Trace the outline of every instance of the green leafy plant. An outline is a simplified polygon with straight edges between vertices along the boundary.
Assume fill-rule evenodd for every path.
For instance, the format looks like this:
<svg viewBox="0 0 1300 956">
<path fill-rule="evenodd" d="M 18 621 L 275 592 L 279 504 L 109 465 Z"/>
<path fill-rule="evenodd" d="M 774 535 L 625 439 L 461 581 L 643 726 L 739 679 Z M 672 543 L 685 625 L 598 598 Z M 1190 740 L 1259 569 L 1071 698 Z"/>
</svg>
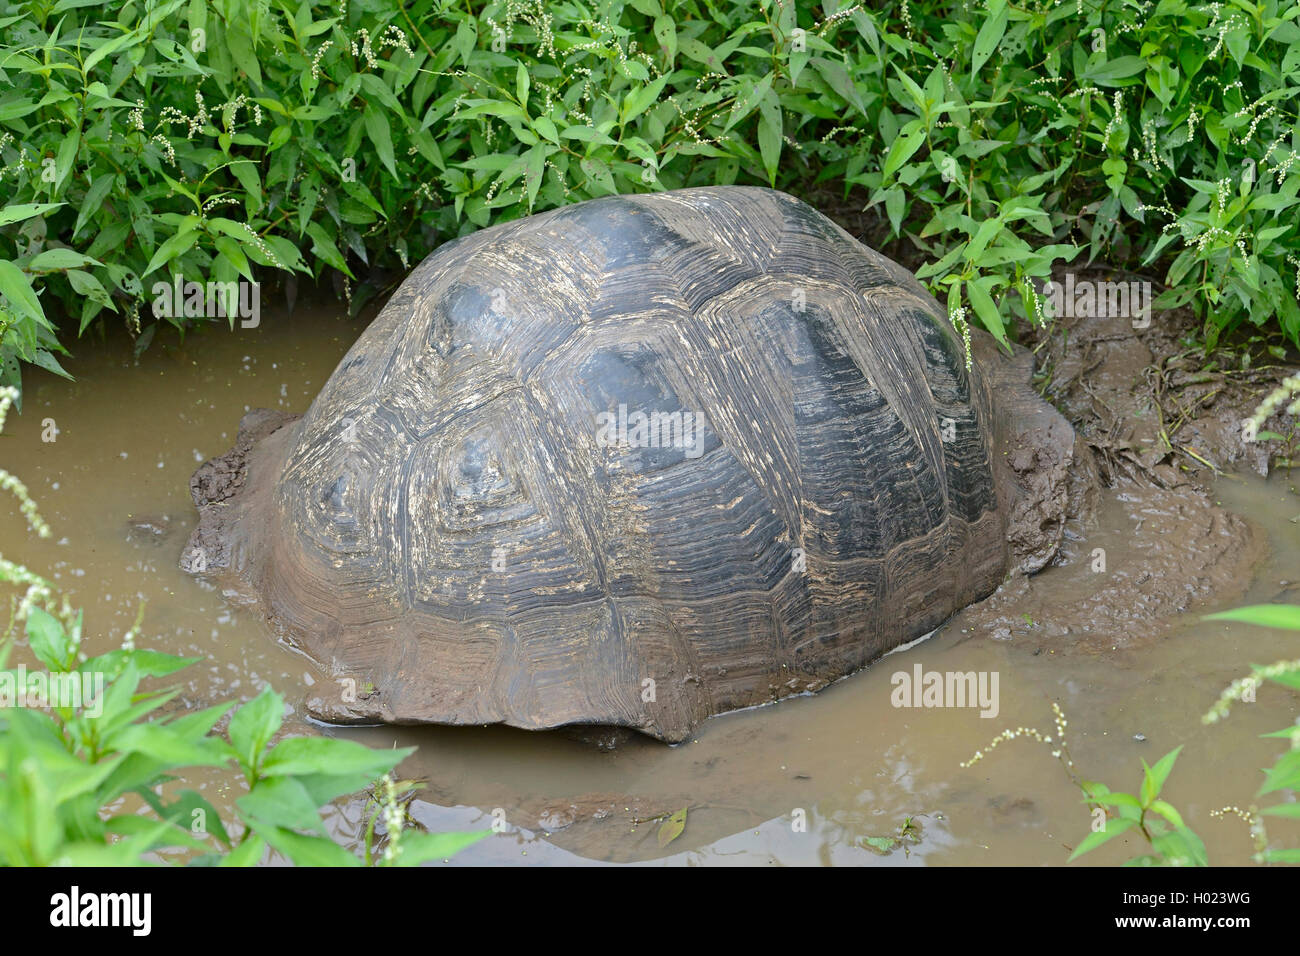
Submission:
<svg viewBox="0 0 1300 956">
<path fill-rule="evenodd" d="M 1262 441 L 1277 441 L 1281 443 L 1281 450 L 1276 459 L 1279 465 L 1290 468 L 1294 466 L 1294 449 L 1300 434 L 1300 371 L 1284 380 L 1273 390 L 1263 398 L 1246 426 L 1254 431 L 1256 439 Z M 1267 430 L 1264 426 L 1276 414 L 1284 433 Z"/>
<path fill-rule="evenodd" d="M 900 847 L 904 850 L 905 856 L 910 857 L 910 850 L 912 846 L 921 844 L 923 837 L 923 826 L 914 816 L 908 815 L 899 826 L 896 833 L 888 836 L 866 836 L 859 838 L 858 845 L 885 857 Z"/>
<path fill-rule="evenodd" d="M 1269 847 L 1264 817 L 1300 820 L 1300 805 L 1294 798 L 1300 791 L 1300 715 L 1291 726 L 1262 736 L 1286 740 L 1290 746 L 1265 773 L 1265 779 L 1255 796 L 1262 797 L 1290 793 L 1291 799 L 1261 808 L 1226 807 L 1216 811 L 1216 816 L 1235 815 L 1248 823 L 1255 842 L 1255 860 L 1262 863 L 1300 863 L 1300 849 Z M 1254 700 L 1256 691 L 1269 682 L 1294 690 L 1300 690 L 1300 659 L 1253 666 L 1251 674 L 1235 681 L 1223 691 L 1215 705 L 1201 718 L 1205 724 L 1216 723 L 1228 717 L 1233 703 L 1245 700 Z M 1300 632 L 1300 605 L 1266 604 L 1243 607 L 1207 616 L 1211 620 L 1228 621 Z"/>
<path fill-rule="evenodd" d="M 365 831 L 365 863 L 412 865 L 452 855 L 488 833 L 407 833 L 406 818 L 395 814 L 396 794 L 390 772 L 413 748 L 376 751 L 351 741 L 311 736 L 274 740 L 280 725 L 285 701 L 269 688 L 232 712 L 223 737 L 212 730 L 232 708 L 223 704 L 197 711 L 165 712 L 177 690 L 145 691 L 140 687 L 145 678 L 167 677 L 195 661 L 131 647 L 88 658 L 80 650 L 80 614 L 71 630 L 38 606 L 27 615 L 26 633 L 31 651 L 49 671 L 42 687 L 71 686 L 64 676 L 96 690 L 68 703 L 49 693 L 49 713 L 32 706 L 13 706 L 30 676 L 24 669 L 0 671 L 6 707 L 0 709 L 0 863 L 7 865 L 133 865 L 168 848 L 189 851 L 194 864 L 253 865 L 263 859 L 269 847 L 299 865 L 357 866 L 363 861 L 328 837 L 319 808 L 383 775 L 387 847 L 381 856 L 373 853 L 375 817 Z M 201 767 L 232 767 L 241 772 L 247 792 L 235 801 L 241 832 L 233 837 L 214 807 L 192 788 L 163 796 L 172 783 Z M 122 798 L 132 794 L 155 812 L 152 816 L 126 809 Z M 0 668 L 12 647 L 8 644 L 0 655 Z"/>
<path fill-rule="evenodd" d="M 1161 791 L 1176 762 L 1181 746 L 1163 756 L 1152 768 L 1143 761 L 1143 778 L 1138 794 L 1110 791 L 1104 784 L 1088 781 L 1081 782 L 1086 802 L 1097 808 L 1102 826 L 1090 833 L 1076 846 L 1069 859 L 1073 860 L 1095 849 L 1122 833 L 1137 830 L 1149 844 L 1152 852 L 1130 859 L 1126 865 L 1141 866 L 1208 866 L 1208 857 L 1202 840 L 1185 824 L 1179 811 L 1160 797 Z M 1114 816 L 1101 808 L 1113 808 Z"/>
<path fill-rule="evenodd" d="M 1201 837 L 1187 827 L 1179 811 L 1160 796 L 1182 747 L 1175 748 L 1150 767 L 1143 761 L 1143 781 L 1137 794 L 1111 791 L 1106 785 L 1076 778 L 1066 742 L 1067 720 L 1057 704 L 1052 704 L 1056 722 L 1055 738 L 1028 727 L 1005 731 L 961 766 L 970 767 L 1001 742 L 1027 736 L 1052 748 L 1052 756 L 1061 762 L 1073 783 L 1079 786 L 1101 825 L 1085 837 L 1071 853 L 1071 861 L 1124 833 L 1138 831 L 1149 844 L 1152 852 L 1131 859 L 1128 865 L 1209 865 Z M 1290 746 L 1265 773 L 1265 779 L 1256 796 L 1289 793 L 1293 798 L 1263 808 L 1228 806 L 1212 812 L 1215 817 L 1235 816 L 1247 824 L 1255 844 L 1256 863 L 1300 863 L 1300 849 L 1269 847 L 1264 817 L 1300 819 L 1300 806 L 1293 797 L 1300 792 L 1300 717 L 1293 725 L 1262 736 L 1286 740 Z M 1233 681 L 1201 720 L 1208 725 L 1228 718 L 1233 703 L 1254 700 L 1257 690 L 1269 682 L 1300 691 L 1300 660 L 1286 660 L 1267 665 L 1253 665 L 1251 675 Z M 1207 620 L 1228 621 L 1300 632 L 1300 605 L 1266 604 L 1239 608 L 1206 616 Z"/>
<path fill-rule="evenodd" d="M 365 863 L 386 866 L 414 866 L 436 859 L 447 859 L 469 846 L 490 835 L 492 831 L 437 833 L 420 832 L 409 811 L 410 800 L 424 785 L 414 780 L 397 781 L 390 772 L 383 777 L 370 793 L 369 804 L 372 808 L 364 836 Z M 377 853 L 376 826 L 380 819 L 384 821 L 385 835 L 381 853 Z"/>
<path fill-rule="evenodd" d="M 0 716 L 0 860 L 7 865 L 130 865 L 167 846 L 224 855 L 231 865 L 258 863 L 269 844 L 299 863 L 334 863 L 356 859 L 324 836 L 302 835 L 297 830 L 322 831 L 318 808 L 335 797 L 358 788 L 392 767 L 394 755 L 372 752 L 346 741 L 291 737 L 268 749 L 281 717 L 283 701 L 269 689 L 237 710 L 230 719 L 226 740 L 210 733 L 229 705 L 166 717 L 159 713 L 177 691 L 141 691 L 142 679 L 168 675 L 193 662 L 157 652 L 122 650 L 80 661 L 80 626 L 69 631 L 43 609 L 32 608 L 25 627 L 30 648 L 49 674 L 95 679 L 98 695 L 66 705 L 52 695 L 50 712 L 8 701 Z M 185 790 L 166 802 L 155 790 L 183 768 L 224 766 L 233 762 L 243 770 L 250 792 L 237 802 L 244 833 L 238 841 L 231 838 L 216 811 L 197 791 Z M 157 813 L 149 816 L 120 811 L 126 794 L 134 794 Z M 26 670 L 9 670 L 0 675 L 10 688 L 25 688 Z"/>
<path fill-rule="evenodd" d="M 1058 703 L 1052 705 L 1055 727 L 1054 733 L 1045 734 L 1034 728 L 1021 727 L 1005 730 L 960 766 L 967 768 L 982 760 L 988 752 L 1005 742 L 1025 737 L 1047 746 L 1074 785 L 1079 788 L 1093 815 L 1093 830 L 1080 841 L 1068 859 L 1073 860 L 1124 833 L 1134 831 L 1147 841 L 1151 852 L 1129 859 L 1127 866 L 1208 866 L 1208 858 L 1201 838 L 1185 824 L 1179 810 L 1160 797 L 1164 784 L 1172 771 L 1181 747 L 1165 755 L 1152 767 L 1143 762 L 1143 778 L 1138 794 L 1111 791 L 1105 784 L 1081 779 L 1076 775 L 1067 740 L 1068 720 Z"/>
</svg>

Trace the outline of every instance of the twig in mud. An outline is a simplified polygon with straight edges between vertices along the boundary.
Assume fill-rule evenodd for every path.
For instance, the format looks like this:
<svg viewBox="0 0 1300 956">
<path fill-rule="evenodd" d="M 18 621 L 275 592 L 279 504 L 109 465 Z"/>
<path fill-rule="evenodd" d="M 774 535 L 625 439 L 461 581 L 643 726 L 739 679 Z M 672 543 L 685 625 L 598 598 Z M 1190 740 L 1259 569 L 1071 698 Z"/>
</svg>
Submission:
<svg viewBox="0 0 1300 956">
<path fill-rule="evenodd" d="M 1191 449 L 1183 445 L 1174 446 L 1175 450 L 1180 451 L 1209 468 L 1212 470 L 1216 477 L 1226 477 L 1226 473 L 1222 471 L 1210 461 L 1192 451 Z"/>
<path fill-rule="evenodd" d="M 703 809 L 726 810 L 747 814 L 752 817 L 761 817 L 758 812 L 750 808 L 715 803 L 711 804 L 688 805 L 686 809 L 688 814 Z M 665 812 L 646 818 L 634 817 L 631 822 L 633 826 L 662 821 L 672 816 L 681 810 L 674 810 Z"/>
</svg>

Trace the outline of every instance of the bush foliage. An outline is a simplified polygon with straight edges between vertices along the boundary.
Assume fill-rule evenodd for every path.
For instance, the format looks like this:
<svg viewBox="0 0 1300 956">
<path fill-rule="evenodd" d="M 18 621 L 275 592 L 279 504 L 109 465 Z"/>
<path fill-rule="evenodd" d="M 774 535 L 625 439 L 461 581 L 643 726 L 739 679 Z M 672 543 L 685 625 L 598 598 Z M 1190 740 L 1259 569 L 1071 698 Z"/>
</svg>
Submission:
<svg viewBox="0 0 1300 956">
<path fill-rule="evenodd" d="M 73 0 L 0 2 L 0 384 L 17 384 L 20 359 L 60 372 L 57 358 L 72 336 L 102 318 L 125 321 L 144 348 L 161 321 L 185 328 L 197 317 L 155 315 L 150 290 L 175 275 L 222 282 L 288 273 L 341 276 L 354 309 L 448 237 L 541 209 L 605 194 L 731 182 L 839 190 L 878 210 L 891 235 L 915 242 L 928 260 L 921 276 L 957 317 L 969 314 L 1001 339 L 1043 310 L 1036 286 L 1055 264 L 1083 257 L 1154 272 L 1169 287 L 1159 305 L 1191 304 L 1203 318 L 1207 343 L 1243 320 L 1300 342 L 1297 94 L 1300 90 L 1300 7 L 1292 3 L 1058 0 L 810 5 L 787 0 L 456 3 L 445 0 L 344 0 L 339 6 L 299 0 L 135 0 L 120 6 Z"/>
<path fill-rule="evenodd" d="M 275 742 L 286 704 L 270 687 L 232 711 L 231 703 L 169 715 L 164 709 L 180 690 L 145 691 L 144 678 L 165 677 L 189 665 L 193 660 L 130 647 L 89 658 L 81 650 L 81 614 L 67 624 L 37 606 L 25 618 L 29 648 L 49 673 L 40 687 L 67 686 L 68 678 L 93 688 L 94 697 L 67 702 L 54 695 L 40 704 L 9 698 L 0 710 L 0 866 L 130 866 L 150 862 L 163 850 L 184 851 L 193 865 L 245 866 L 259 864 L 270 848 L 297 865 L 358 866 L 364 861 L 330 839 L 320 808 L 383 777 L 364 838 L 365 862 L 409 866 L 451 856 L 488 834 L 407 832 L 405 808 L 399 804 L 390 771 L 415 748 L 372 750 L 354 741 L 314 736 L 287 737 Z M 239 830 L 228 831 L 218 811 L 194 788 L 165 794 L 165 785 L 189 778 L 202 766 L 239 770 L 246 792 L 235 801 Z M 8 696 L 29 679 L 25 670 L 3 670 L 12 644 L 0 645 L 0 675 Z M 387 845 L 382 856 L 374 853 L 374 826 L 381 811 L 385 814 Z M 131 812 L 123 803 L 131 794 L 154 813 Z M 223 735 L 212 731 L 230 713 Z M 416 786 L 405 780 L 402 791 Z"/>
</svg>

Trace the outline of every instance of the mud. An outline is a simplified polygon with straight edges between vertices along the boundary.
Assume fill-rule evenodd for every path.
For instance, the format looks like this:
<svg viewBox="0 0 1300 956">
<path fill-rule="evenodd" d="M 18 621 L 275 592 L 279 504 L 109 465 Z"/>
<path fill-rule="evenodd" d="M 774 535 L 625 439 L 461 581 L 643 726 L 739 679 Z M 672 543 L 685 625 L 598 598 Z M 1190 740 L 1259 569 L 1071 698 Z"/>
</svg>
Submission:
<svg viewBox="0 0 1300 956">
<path fill-rule="evenodd" d="M 978 362 L 988 381 L 1002 454 L 993 467 L 1002 473 L 997 485 L 1016 490 L 1003 501 L 1009 512 L 1006 532 L 1013 559 L 1013 570 L 1021 574 L 1034 574 L 1056 558 L 1065 542 L 1067 527 L 1086 525 L 1092 520 L 1100 491 L 1100 479 L 1091 453 L 1062 414 L 1042 401 L 1031 387 L 1035 356 L 1017 345 L 1008 357 L 988 335 L 977 334 L 972 337 L 973 360 Z"/>
<path fill-rule="evenodd" d="M 1186 487 L 1172 490 L 1140 484 L 1102 492 L 1102 519 L 1087 537 L 1073 542 L 1058 555 L 1058 566 L 1049 578 L 1017 576 L 989 598 L 958 613 L 948 626 L 996 640 L 1025 642 L 1064 653 L 1101 653 L 1130 647 L 1159 636 L 1173 618 L 1213 600 L 1230 601 L 1241 598 L 1265 549 L 1263 536 L 1249 521 L 1214 504 L 1200 490 Z"/>
<path fill-rule="evenodd" d="M 250 461 L 259 443 L 280 429 L 298 420 L 302 416 L 272 409 L 258 408 L 241 417 L 235 445 L 224 454 L 206 460 L 191 476 L 189 484 L 191 497 L 199 515 L 197 524 L 180 558 L 181 569 L 193 573 L 201 573 L 209 569 L 229 567 L 232 559 L 231 550 L 238 542 L 233 541 L 224 518 L 225 509 L 245 485 L 248 478 Z"/>
<path fill-rule="evenodd" d="M 1046 377 L 1044 392 L 1073 426 L 1077 438 L 1071 460 L 1041 463 L 1031 450 L 1011 457 L 1013 470 L 1028 466 L 1029 480 L 1048 483 L 1057 509 L 1044 515 L 1036 537 L 1049 539 L 1057 531 L 1060 547 L 1052 550 L 1051 561 L 1060 569 L 1047 588 L 1025 574 L 1013 578 L 991 597 L 957 614 L 951 625 L 973 635 L 1040 643 L 1056 651 L 1097 653 L 1129 647 L 1159 635 L 1172 618 L 1208 601 L 1239 599 L 1265 551 L 1264 535 L 1246 519 L 1221 507 L 1210 495 L 1210 483 L 1221 470 L 1246 465 L 1263 476 L 1282 449 L 1278 441 L 1246 441 L 1243 426 L 1264 394 L 1289 373 L 1284 366 L 1268 365 L 1225 370 L 1223 356 L 1207 361 L 1199 349 L 1186 348 L 1191 316 L 1184 310 L 1154 311 L 1146 328 L 1137 315 L 1059 318 L 1036 338 L 1036 363 Z M 1121 539 L 1129 557 L 1117 567 L 1106 558 Z M 1099 271 L 1081 277 L 1107 281 L 1115 277 Z M 1276 417 L 1265 428 L 1285 429 Z M 1096 529 L 1098 506 L 1107 513 Z"/>
<path fill-rule="evenodd" d="M 1262 398 L 1296 368 L 1297 357 L 1280 346 L 1280 338 L 1265 340 L 1240 334 L 1208 358 L 1200 347 L 1188 344 L 1200 333 L 1189 309 L 1152 311 L 1149 328 L 1134 328 L 1135 316 L 1055 318 L 1049 330 L 1032 332 L 1040 366 L 1048 378 L 1044 395 L 1073 423 L 1096 456 L 1103 479 L 1109 484 L 1131 482 L 1173 489 L 1207 488 L 1217 473 L 1247 468 L 1264 477 L 1277 462 L 1295 457 L 1294 441 L 1252 439 L 1244 425 Z M 1280 413 L 1265 423 L 1263 430 L 1288 435 L 1292 427 Z M 1118 278 L 1109 272 L 1079 272 L 1078 278 L 1107 281 Z M 1287 356 L 1280 360 L 1268 346 Z"/>
</svg>

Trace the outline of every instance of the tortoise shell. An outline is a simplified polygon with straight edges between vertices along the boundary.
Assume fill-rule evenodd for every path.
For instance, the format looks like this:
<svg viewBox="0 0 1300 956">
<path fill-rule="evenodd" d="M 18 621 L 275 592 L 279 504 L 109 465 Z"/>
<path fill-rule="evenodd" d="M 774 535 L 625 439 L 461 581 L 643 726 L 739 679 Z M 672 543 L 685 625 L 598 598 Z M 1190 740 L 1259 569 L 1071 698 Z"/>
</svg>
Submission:
<svg viewBox="0 0 1300 956">
<path fill-rule="evenodd" d="M 200 467 L 191 485 L 202 517 L 183 563 L 217 576 L 260 605 L 282 639 L 315 660 L 329 678 L 308 705 L 316 715 L 339 722 L 506 724 L 533 729 L 580 723 L 624 726 L 679 742 L 705 717 L 821 688 L 936 627 L 959 608 L 992 592 L 1008 571 L 1007 493 L 999 487 L 991 397 L 938 305 L 905 269 L 867 248 L 804 202 L 764 188 L 720 187 L 596 199 L 489 228 L 443 245 L 413 272 L 357 341 L 301 420 L 265 411 L 247 416 L 235 450 Z"/>
</svg>

